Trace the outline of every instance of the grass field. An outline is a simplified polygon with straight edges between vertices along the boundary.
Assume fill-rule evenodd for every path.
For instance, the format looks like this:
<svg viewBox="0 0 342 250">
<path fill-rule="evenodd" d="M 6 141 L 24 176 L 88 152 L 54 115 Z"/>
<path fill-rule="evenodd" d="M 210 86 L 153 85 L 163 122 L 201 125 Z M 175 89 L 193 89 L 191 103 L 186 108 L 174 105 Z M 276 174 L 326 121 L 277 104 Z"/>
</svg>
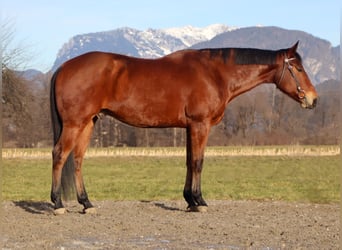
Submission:
<svg viewBox="0 0 342 250">
<path fill-rule="evenodd" d="M 240 147 L 216 148 L 208 148 L 202 176 L 202 191 L 205 199 L 222 199 L 281 200 L 320 203 L 338 202 L 340 198 L 340 162 L 339 149 L 335 147 L 264 147 L 258 148 L 246 147 L 244 152 Z M 143 200 L 182 199 L 182 192 L 186 173 L 185 160 L 185 152 L 183 148 L 170 149 L 166 148 L 146 149 L 131 149 L 111 149 L 89 150 L 87 158 L 84 162 L 84 177 L 87 190 L 91 200 Z M 2 199 L 7 200 L 49 200 L 51 181 L 51 149 L 41 150 L 13 150 L 3 149 L 2 172 Z"/>
</svg>

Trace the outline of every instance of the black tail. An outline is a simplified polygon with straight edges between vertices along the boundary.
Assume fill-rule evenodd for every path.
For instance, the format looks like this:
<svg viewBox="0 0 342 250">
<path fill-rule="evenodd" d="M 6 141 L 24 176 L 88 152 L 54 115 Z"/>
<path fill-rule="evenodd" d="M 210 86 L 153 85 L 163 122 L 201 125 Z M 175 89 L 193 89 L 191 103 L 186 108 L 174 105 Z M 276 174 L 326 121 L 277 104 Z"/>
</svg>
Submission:
<svg viewBox="0 0 342 250">
<path fill-rule="evenodd" d="M 75 188 L 74 169 L 75 169 L 74 162 L 74 157 L 72 152 L 67 159 L 63 168 L 61 180 L 62 192 L 64 199 L 69 200 L 75 192 Z M 51 79 L 50 94 L 50 100 L 51 118 L 53 133 L 53 141 L 55 146 L 61 135 L 63 126 L 62 122 L 57 110 L 55 92 L 55 85 L 57 76 L 60 69 L 58 69 L 54 74 Z"/>
</svg>

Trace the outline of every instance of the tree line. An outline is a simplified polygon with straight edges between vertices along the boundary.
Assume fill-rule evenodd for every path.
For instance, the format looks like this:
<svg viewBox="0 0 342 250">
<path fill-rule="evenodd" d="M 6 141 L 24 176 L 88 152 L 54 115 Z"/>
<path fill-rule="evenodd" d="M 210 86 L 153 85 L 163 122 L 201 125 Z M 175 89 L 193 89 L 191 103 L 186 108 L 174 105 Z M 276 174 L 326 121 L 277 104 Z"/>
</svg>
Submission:
<svg viewBox="0 0 342 250">
<path fill-rule="evenodd" d="M 229 103 L 225 111 L 225 116 L 220 124 L 212 128 L 208 143 L 210 145 L 256 145 L 291 144 L 339 144 L 339 111 L 340 105 L 339 82 L 335 80 L 328 80 L 316 86 L 319 94 L 318 106 L 312 110 L 305 110 L 297 103 L 276 89 L 274 85 L 264 85 L 256 88 L 238 97 Z M 52 132 L 50 118 L 49 94 L 51 73 L 40 74 L 29 80 L 20 73 L 12 70 L 3 65 L 2 70 L 2 81 L 3 85 L 2 98 L 3 113 L 2 117 L 3 147 L 52 147 Z M 186 138 L 185 129 L 173 128 L 157 129 L 153 128 L 147 129 L 133 127 L 101 114 L 95 126 L 90 146 L 95 147 L 142 146 L 185 146 Z"/>
</svg>

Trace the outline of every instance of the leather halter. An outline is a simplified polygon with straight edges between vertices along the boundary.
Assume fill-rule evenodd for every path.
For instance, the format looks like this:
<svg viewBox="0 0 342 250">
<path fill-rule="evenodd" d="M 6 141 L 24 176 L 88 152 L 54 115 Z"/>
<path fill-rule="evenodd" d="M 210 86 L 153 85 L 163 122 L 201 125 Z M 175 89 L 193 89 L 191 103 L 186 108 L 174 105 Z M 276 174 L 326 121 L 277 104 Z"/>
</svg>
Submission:
<svg viewBox="0 0 342 250">
<path fill-rule="evenodd" d="M 279 80 L 277 84 L 278 88 L 279 87 L 283 78 L 284 78 L 286 66 L 289 71 L 292 77 L 295 81 L 297 87 L 298 97 L 300 99 L 306 98 L 305 97 L 305 91 L 301 88 L 300 83 L 298 79 L 294 73 L 292 68 L 294 67 L 289 63 L 292 61 L 297 59 L 295 58 L 289 58 L 285 57 L 284 62 L 284 63 L 281 75 Z"/>
</svg>

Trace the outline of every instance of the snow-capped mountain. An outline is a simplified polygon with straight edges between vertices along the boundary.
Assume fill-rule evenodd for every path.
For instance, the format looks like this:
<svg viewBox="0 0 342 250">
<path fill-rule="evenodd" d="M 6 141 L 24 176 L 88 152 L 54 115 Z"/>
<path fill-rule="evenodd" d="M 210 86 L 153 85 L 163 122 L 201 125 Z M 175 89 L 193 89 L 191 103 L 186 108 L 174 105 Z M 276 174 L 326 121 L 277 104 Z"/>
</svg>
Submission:
<svg viewBox="0 0 342 250">
<path fill-rule="evenodd" d="M 221 24 L 215 24 L 202 28 L 194 27 L 189 25 L 184 27 L 178 28 L 174 28 L 164 29 L 163 31 L 167 34 L 177 38 L 181 40 L 185 45 L 189 47 L 193 45 L 201 42 L 208 41 L 213 38 L 217 35 L 226 32 L 231 31 L 237 29 L 237 27 L 231 27 Z"/>
<path fill-rule="evenodd" d="M 127 27 L 105 32 L 89 33 L 90 34 L 77 35 L 72 38 L 60 49 L 53 67 L 53 70 L 66 61 L 81 54 L 91 51 L 102 51 L 125 54 L 132 56 L 150 58 L 154 58 L 162 56 L 178 50 L 184 49 L 198 43 L 207 41 L 219 34 L 236 29 L 222 24 L 215 24 L 202 28 L 187 26 L 178 28 L 160 29 L 148 29 L 143 31 Z"/>
<path fill-rule="evenodd" d="M 124 54 L 137 57 L 152 58 L 160 57 L 175 51 L 188 48 L 223 47 L 245 47 L 265 49 L 280 49 L 290 47 L 300 39 L 299 51 L 302 56 L 305 67 L 310 77 L 315 84 L 322 82 L 329 79 L 340 79 L 339 64 L 340 59 L 339 46 L 333 48 L 328 41 L 313 36 L 303 31 L 288 30 L 277 27 L 254 27 L 240 28 L 219 24 L 215 24 L 202 28 L 187 26 L 178 28 L 160 29 L 148 29 L 143 31 L 127 27 L 117 29 L 109 31 L 77 35 L 71 38 L 60 50 L 54 64 L 52 71 L 56 70 L 62 63 L 72 58 L 90 51 L 100 51 Z"/>
</svg>

